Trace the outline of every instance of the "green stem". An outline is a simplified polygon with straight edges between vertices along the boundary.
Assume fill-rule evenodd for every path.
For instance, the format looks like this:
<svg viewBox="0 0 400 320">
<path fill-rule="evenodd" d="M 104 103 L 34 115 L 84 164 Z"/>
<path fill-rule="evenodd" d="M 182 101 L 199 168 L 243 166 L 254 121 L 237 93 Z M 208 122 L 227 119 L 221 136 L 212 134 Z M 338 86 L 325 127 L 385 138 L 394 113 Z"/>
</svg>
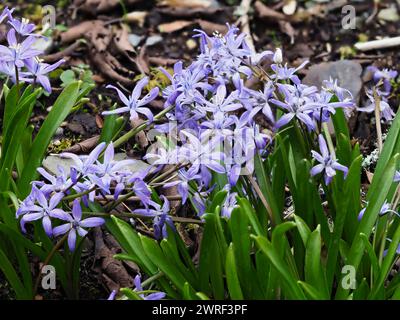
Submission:
<svg viewBox="0 0 400 320">
<path fill-rule="evenodd" d="M 138 133 L 143 130 L 151 124 L 147 122 L 145 122 L 132 129 L 115 141 L 113 142 L 114 148 L 115 148 L 126 142 L 133 137 Z M 171 106 L 163 110 L 155 116 L 154 115 L 154 120 L 158 120 L 159 119 L 174 108 L 174 106 Z"/>
<path fill-rule="evenodd" d="M 330 152 L 333 158 L 336 159 L 335 149 L 333 143 L 331 136 L 329 132 L 329 130 L 328 126 L 326 122 L 325 121 L 322 125 L 323 130 L 325 134 L 325 136 L 328 146 Z"/>
<path fill-rule="evenodd" d="M 156 274 L 150 277 L 144 281 L 142 282 L 142 286 L 143 288 L 155 281 L 164 276 L 164 273 L 161 271 Z"/>
<path fill-rule="evenodd" d="M 182 217 L 170 216 L 172 220 L 172 221 L 180 223 L 193 224 L 204 224 L 204 222 L 200 220 Z M 153 219 L 153 217 L 151 216 L 143 215 L 132 213 L 115 213 L 111 214 L 118 217 L 134 218 L 147 219 Z M 90 216 L 108 217 L 112 216 L 111 215 L 110 213 L 98 212 L 83 212 L 83 214 Z"/>
</svg>

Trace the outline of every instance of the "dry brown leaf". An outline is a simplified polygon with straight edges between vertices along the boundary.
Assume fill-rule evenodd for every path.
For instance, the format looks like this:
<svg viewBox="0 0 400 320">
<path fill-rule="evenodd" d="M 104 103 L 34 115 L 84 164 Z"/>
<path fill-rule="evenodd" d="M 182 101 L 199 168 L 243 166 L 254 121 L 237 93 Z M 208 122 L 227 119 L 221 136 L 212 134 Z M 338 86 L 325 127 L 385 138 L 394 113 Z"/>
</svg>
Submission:
<svg viewBox="0 0 400 320">
<path fill-rule="evenodd" d="M 136 141 L 143 150 L 149 145 L 149 142 L 146 135 L 144 131 L 140 131 L 140 132 L 136 134 L 135 139 Z M 139 118 L 137 119 L 135 119 L 131 120 L 131 124 L 132 128 L 135 128 L 139 126 L 144 123 L 144 120 L 143 120 Z"/>
<path fill-rule="evenodd" d="M 171 33 L 182 29 L 194 23 L 194 21 L 181 20 L 177 20 L 169 23 L 165 23 L 161 24 L 158 26 L 158 30 L 163 33 Z"/>
<path fill-rule="evenodd" d="M 202 30 L 204 30 L 206 33 L 211 34 L 215 31 L 216 31 L 222 34 L 225 34 L 227 31 L 228 30 L 226 25 L 214 23 L 206 20 L 201 19 L 197 19 L 196 22 L 198 23 Z"/>
<path fill-rule="evenodd" d="M 140 73 L 144 74 L 148 74 L 150 71 L 149 65 L 146 53 L 146 46 L 144 45 L 140 50 L 138 55 L 135 60 L 134 60 Z"/>
<path fill-rule="evenodd" d="M 178 7 L 164 6 L 166 7 L 161 7 L 157 9 L 157 13 L 158 12 L 162 14 L 175 17 L 186 18 L 193 18 L 193 16 L 213 16 L 218 12 L 224 10 L 224 7 L 221 7 L 217 6 L 213 7 L 213 6 L 205 8 L 197 7 L 187 7 L 189 8 L 182 7 Z"/>
<path fill-rule="evenodd" d="M 281 20 L 279 22 L 278 20 L 279 27 L 281 31 L 289 36 L 291 40 L 290 41 L 291 45 L 292 44 L 294 43 L 294 39 L 296 32 L 294 28 L 293 27 L 290 22 Z"/>
<path fill-rule="evenodd" d="M 94 20 L 90 21 L 86 21 L 79 24 L 70 28 L 66 31 L 60 34 L 60 39 L 62 43 L 69 43 L 76 40 L 80 38 L 83 38 L 85 34 L 87 34 L 90 30 L 97 29 L 99 25 L 103 26 L 104 22 L 97 20 Z"/>
<path fill-rule="evenodd" d="M 125 85 L 132 85 L 132 79 L 121 75 L 120 73 L 115 70 L 113 70 L 123 66 L 119 66 L 119 62 L 108 52 L 99 53 L 93 50 L 91 56 L 93 62 L 99 70 L 99 71 L 115 81 L 118 81 Z"/>
<path fill-rule="evenodd" d="M 215 8 L 220 6 L 218 2 L 214 0 L 162 0 L 157 3 L 162 6 L 167 6 L 175 8 L 179 8 L 202 9 L 214 7 Z"/>
<path fill-rule="evenodd" d="M 284 14 L 270 8 L 264 4 L 260 1 L 256 1 L 254 5 L 255 9 L 255 10 L 261 18 L 271 19 L 275 21 L 285 20 L 289 20 L 291 18 Z"/>
<path fill-rule="evenodd" d="M 98 128 L 102 129 L 104 124 L 103 118 L 98 114 L 96 114 L 95 118 L 96 124 Z"/>
<path fill-rule="evenodd" d="M 366 175 L 369 182 L 370 183 L 372 183 L 373 177 L 375 175 L 367 170 L 366 171 Z"/>
<path fill-rule="evenodd" d="M 76 153 L 74 154 L 85 153 L 89 153 L 98 143 L 100 136 L 98 135 L 78 143 L 64 150 L 65 152 Z"/>
<path fill-rule="evenodd" d="M 145 20 L 148 14 L 148 12 L 146 11 L 133 11 L 135 12 L 131 12 L 124 16 L 124 21 L 131 23 L 136 23 L 141 27 L 143 27 Z"/>
<path fill-rule="evenodd" d="M 103 239 L 103 234 L 102 229 L 98 227 L 94 229 L 95 245 L 95 254 L 96 260 L 100 262 L 100 265 L 102 276 L 106 276 L 121 287 L 131 287 L 133 284 L 133 280 L 131 275 L 127 271 L 123 265 L 121 261 L 114 259 L 114 252 L 106 245 Z"/>
<path fill-rule="evenodd" d="M 129 36 L 128 27 L 124 24 L 122 24 L 122 27 L 115 30 L 114 35 L 114 42 L 116 47 L 120 52 L 124 54 L 129 53 L 135 53 L 135 49 L 134 49 L 129 40 Z"/>
<path fill-rule="evenodd" d="M 162 57 L 156 57 L 148 56 L 148 62 L 152 64 L 164 66 L 171 65 L 173 65 L 180 60 L 177 59 L 168 58 Z"/>
<path fill-rule="evenodd" d="M 118 6 L 120 6 L 120 0 L 74 0 L 74 5 L 79 9 L 86 12 L 94 15 L 101 12 L 105 12 L 109 10 L 113 9 Z M 127 5 L 133 4 L 138 2 L 141 0 L 124 0 L 124 4 Z"/>
<path fill-rule="evenodd" d="M 84 41 L 80 40 L 76 40 L 76 41 L 63 50 L 60 51 L 53 54 L 46 55 L 41 57 L 44 61 L 50 63 L 58 61 L 63 58 L 65 59 L 67 58 L 75 52 L 80 46 L 84 45 Z"/>
</svg>

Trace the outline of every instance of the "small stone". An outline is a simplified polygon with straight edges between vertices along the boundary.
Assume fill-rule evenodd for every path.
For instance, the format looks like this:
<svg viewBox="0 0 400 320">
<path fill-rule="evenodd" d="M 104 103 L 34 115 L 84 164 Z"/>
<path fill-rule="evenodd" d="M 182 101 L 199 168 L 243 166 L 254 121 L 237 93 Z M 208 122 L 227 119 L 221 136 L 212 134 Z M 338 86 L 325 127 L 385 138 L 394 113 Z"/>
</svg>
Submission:
<svg viewBox="0 0 400 320">
<path fill-rule="evenodd" d="M 53 45 L 53 41 L 51 37 L 49 38 L 42 37 L 38 37 L 36 41 L 33 43 L 32 48 L 33 49 L 42 51 L 44 54 L 48 54 L 51 50 Z"/>
<path fill-rule="evenodd" d="M 193 39 L 189 39 L 186 41 L 186 45 L 189 50 L 192 50 L 196 48 L 197 46 L 197 42 Z"/>
<path fill-rule="evenodd" d="M 56 174 L 58 166 L 61 166 L 66 172 L 70 172 L 71 166 L 75 164 L 74 160 L 69 158 L 61 158 L 60 155 L 54 154 L 50 155 L 43 160 L 43 167 L 51 173 Z M 134 160 L 134 162 L 120 169 L 125 169 L 129 170 L 133 173 L 148 168 L 150 165 L 145 162 L 141 160 Z M 117 161 L 128 159 L 127 155 L 123 153 L 115 153 L 114 159 Z"/>
<path fill-rule="evenodd" d="M 55 136 L 63 136 L 64 132 L 64 129 L 61 127 L 59 127 L 56 129 Z"/>
<path fill-rule="evenodd" d="M 146 43 L 145 44 L 147 47 L 152 46 L 162 41 L 163 39 L 163 37 L 159 35 L 154 35 L 152 36 L 151 36 L 146 39 Z"/>
<path fill-rule="evenodd" d="M 137 47 L 140 43 L 143 38 L 143 36 L 140 36 L 136 34 L 129 34 L 128 37 L 128 39 L 130 43 L 133 47 Z"/>
<path fill-rule="evenodd" d="M 287 15 L 293 15 L 295 13 L 297 6 L 297 1 L 295 0 L 290 0 L 285 2 L 287 3 L 283 6 L 282 11 Z"/>
<path fill-rule="evenodd" d="M 324 80 L 337 79 L 340 86 L 346 88 L 351 92 L 353 96 L 355 101 L 357 102 L 359 98 L 359 94 L 362 87 L 362 82 L 361 78 L 362 68 L 360 64 L 356 62 L 348 60 L 339 60 L 341 61 L 330 62 L 326 62 L 314 65 L 308 70 L 307 74 L 303 80 L 303 83 L 309 85 L 314 85 L 321 89 L 322 83 Z"/>
</svg>

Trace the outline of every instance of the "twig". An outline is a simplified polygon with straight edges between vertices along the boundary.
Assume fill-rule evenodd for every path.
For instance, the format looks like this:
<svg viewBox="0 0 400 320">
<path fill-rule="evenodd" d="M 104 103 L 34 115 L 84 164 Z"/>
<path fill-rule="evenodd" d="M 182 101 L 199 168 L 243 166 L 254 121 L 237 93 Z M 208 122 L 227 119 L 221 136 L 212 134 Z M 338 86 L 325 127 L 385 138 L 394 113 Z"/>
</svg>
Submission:
<svg viewBox="0 0 400 320">
<path fill-rule="evenodd" d="M 152 219 L 155 217 L 140 214 L 130 213 L 125 213 L 123 212 L 119 213 L 115 213 L 95 212 L 83 212 L 83 214 L 91 216 L 106 217 L 116 216 L 118 217 L 133 218 L 148 219 Z M 170 216 L 171 220 L 175 222 L 181 223 L 194 224 L 204 224 L 204 221 L 196 219 L 182 217 L 174 216 Z"/>
<path fill-rule="evenodd" d="M 266 209 L 271 221 L 271 225 L 275 225 L 274 220 L 272 213 L 272 211 L 269 205 L 260 188 L 258 184 L 251 175 L 248 175 L 247 177 L 255 190 L 257 194 L 260 198 L 263 204 Z"/>
<path fill-rule="evenodd" d="M 236 12 L 240 15 L 241 15 L 239 19 L 238 18 L 237 23 L 240 23 L 242 30 L 246 35 L 247 44 L 252 51 L 255 52 L 255 48 L 250 28 L 249 15 L 248 16 L 250 9 L 252 0 L 242 0 L 240 6 L 238 7 Z"/>
<path fill-rule="evenodd" d="M 400 36 L 398 37 L 386 38 L 378 40 L 376 40 L 365 42 L 359 42 L 355 44 L 355 48 L 361 51 L 367 51 L 371 50 L 387 48 L 391 47 L 400 46 Z"/>
<path fill-rule="evenodd" d="M 71 55 L 74 51 L 80 47 L 80 45 L 86 43 L 85 40 L 81 39 L 78 39 L 72 44 L 63 50 L 59 52 L 56 53 L 43 56 L 42 58 L 45 62 L 52 63 L 50 62 L 55 62 L 63 58 Z"/>
<path fill-rule="evenodd" d="M 380 0 L 374 0 L 373 7 L 373 11 L 369 17 L 367 18 L 365 22 L 366 24 L 367 25 L 371 23 L 372 23 L 372 22 L 378 13 Z"/>
<path fill-rule="evenodd" d="M 375 110 L 376 126 L 378 145 L 378 150 L 379 154 L 381 153 L 383 145 L 382 133 L 381 124 L 380 111 L 381 113 L 380 104 L 380 98 L 378 94 L 377 95 L 376 87 L 373 88 L 373 93 L 375 104 Z"/>
</svg>

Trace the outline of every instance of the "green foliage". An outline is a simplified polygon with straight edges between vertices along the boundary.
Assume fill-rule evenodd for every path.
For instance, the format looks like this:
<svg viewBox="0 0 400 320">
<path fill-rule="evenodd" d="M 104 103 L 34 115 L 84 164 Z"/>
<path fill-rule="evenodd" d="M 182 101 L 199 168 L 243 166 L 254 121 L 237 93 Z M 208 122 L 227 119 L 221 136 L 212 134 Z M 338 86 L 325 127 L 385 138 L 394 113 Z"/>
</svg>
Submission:
<svg viewBox="0 0 400 320">
<path fill-rule="evenodd" d="M 50 141 L 56 130 L 65 119 L 84 93 L 80 82 L 71 82 L 64 90 L 55 102 L 50 112 L 36 134 L 34 140 L 32 136 L 33 128 L 29 123 L 30 118 L 34 107 L 38 102 L 42 89 L 35 89 L 31 86 L 15 85 L 9 90 L 6 86 L 2 132 L 2 141 L 0 163 L 0 269 L 13 289 L 17 299 L 33 299 L 35 292 L 35 281 L 32 277 L 28 255 L 34 255 L 44 262 L 49 257 L 49 263 L 56 267 L 59 280 L 69 297 L 76 297 L 77 287 L 76 274 L 80 275 L 76 267 L 80 263 L 67 255 L 63 257 L 60 253 L 50 254 L 54 248 L 54 244 L 45 234 L 40 224 L 36 224 L 34 238 L 30 240 L 21 234 L 15 214 L 19 204 L 17 199 L 27 195 L 31 188 L 30 184 L 37 176 L 36 168 L 41 165 Z M 68 274 L 75 268 L 75 283 L 68 281 Z M 67 263 L 70 259 L 72 263 Z"/>
<path fill-rule="evenodd" d="M 378 215 L 385 200 L 392 201 L 397 190 L 392 178 L 399 166 L 400 140 L 400 115 L 396 116 L 389 133 L 366 198 L 368 205 L 361 221 L 357 220 L 363 201 L 361 190 L 361 166 L 362 158 L 358 145 L 351 142 L 346 119 L 342 111 L 338 109 L 333 118 L 337 158 L 349 168 L 346 179 L 340 172 L 327 187 L 322 182 L 323 194 L 319 188 L 321 177 L 310 178 L 311 160 L 310 151 L 318 148 L 312 144 L 316 136 L 305 137 L 295 124 L 277 133 L 273 150 L 265 160 L 257 155 L 255 159 L 255 180 L 269 207 L 264 205 L 259 195 L 250 192 L 244 197 L 238 197 L 236 207 L 232 212 L 230 218 L 222 217 L 220 208 L 224 205 L 226 191 L 213 191 L 206 213 L 202 217 L 202 235 L 198 263 L 192 261 L 193 254 L 183 242 L 179 233 L 169 230 L 168 237 L 160 242 L 141 235 L 125 222 L 114 216 L 106 225 L 124 248 L 123 254 L 117 255 L 118 259 L 134 261 L 149 278 L 160 275 L 154 282 L 157 288 L 167 293 L 167 299 L 310 299 L 320 300 L 335 299 L 398 299 L 400 295 L 400 276 L 389 279 L 389 274 L 397 257 L 400 240 L 400 223 L 386 223 L 389 217 Z M 289 189 L 293 202 L 293 212 L 284 214 L 285 188 Z M 345 266 L 355 269 L 355 287 L 345 286 L 347 274 Z M 250 190 L 247 186 L 246 177 L 240 177 L 246 192 Z M 125 290 L 123 294 L 130 298 L 136 298 Z M 386 236 L 390 236 L 391 242 L 386 242 Z M 214 177 L 217 184 L 220 177 Z"/>
</svg>

